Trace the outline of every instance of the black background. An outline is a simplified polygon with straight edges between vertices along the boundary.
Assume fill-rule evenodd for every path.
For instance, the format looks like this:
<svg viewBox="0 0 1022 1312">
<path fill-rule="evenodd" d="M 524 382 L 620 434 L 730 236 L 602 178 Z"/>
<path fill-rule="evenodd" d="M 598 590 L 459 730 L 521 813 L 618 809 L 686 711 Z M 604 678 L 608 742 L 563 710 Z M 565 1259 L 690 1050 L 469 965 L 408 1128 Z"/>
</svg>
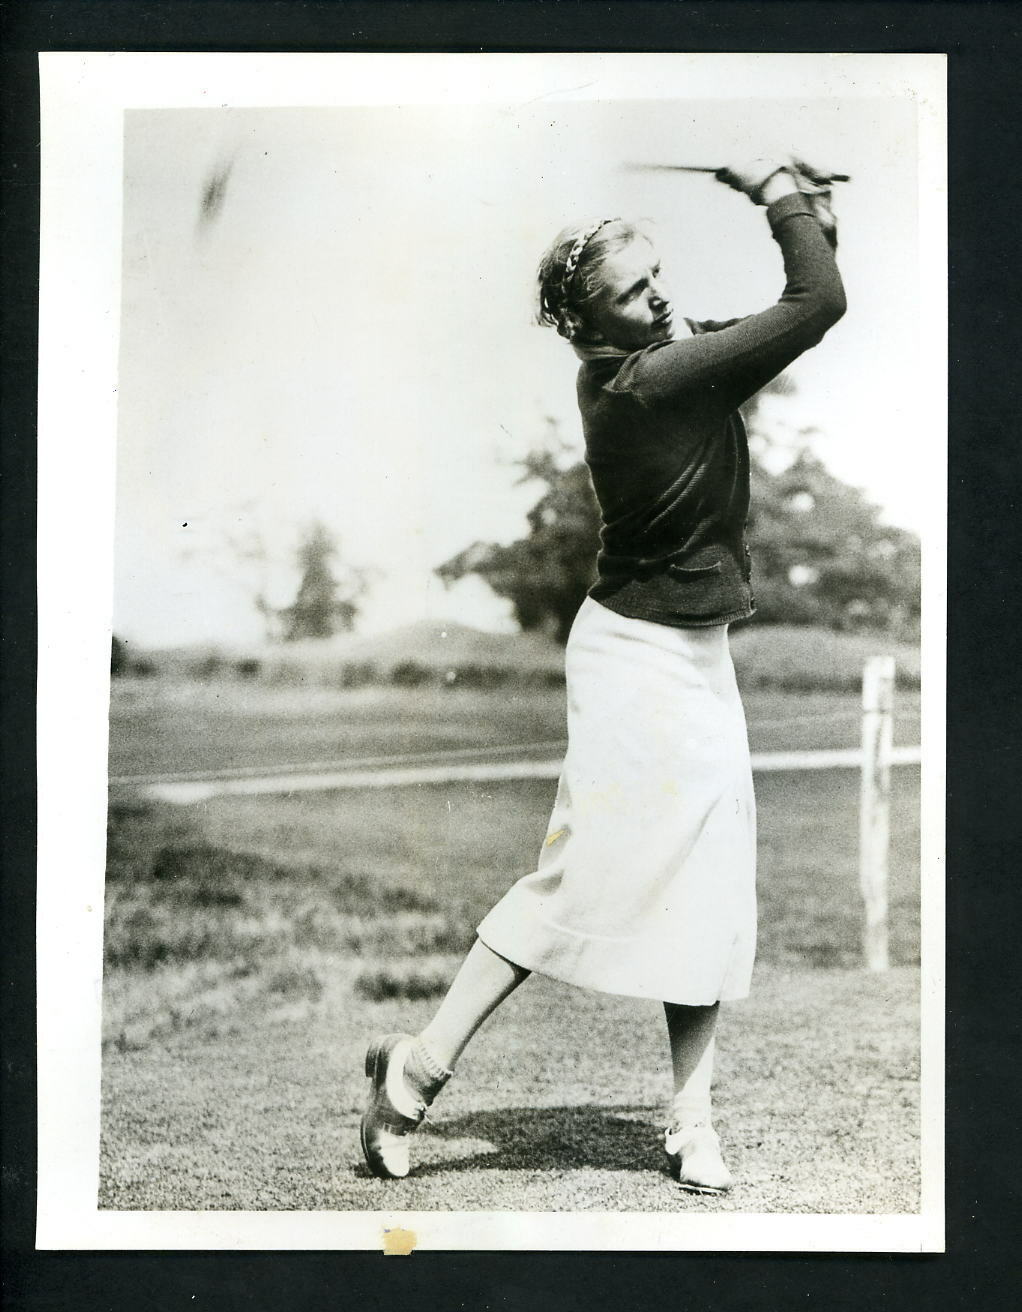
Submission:
<svg viewBox="0 0 1022 1312">
<path fill-rule="evenodd" d="M 3 1111 L 4 1306 L 17 1310 L 236 1309 L 559 1309 L 682 1307 L 724 1309 L 1000 1308 L 1017 1285 L 1018 1179 L 1019 922 L 1018 647 L 1020 304 L 1019 72 L 1022 7 L 1009 3 L 848 3 L 512 0 L 326 2 L 297 0 L 5 0 L 0 6 L 3 44 L 2 202 L 3 429 L 0 527 L 3 609 L 0 685 L 2 695 Z M 948 1072 L 947 1255 L 850 1255 L 417 1253 L 403 1260 L 374 1253 L 35 1253 L 34 942 L 35 428 L 39 141 L 37 52 L 42 50 L 179 51 L 720 51 L 945 52 L 949 55 L 951 291 L 949 519 Z M 906 436 L 927 460 L 925 433 Z M 933 361 L 933 386 L 942 387 L 942 361 Z"/>
</svg>

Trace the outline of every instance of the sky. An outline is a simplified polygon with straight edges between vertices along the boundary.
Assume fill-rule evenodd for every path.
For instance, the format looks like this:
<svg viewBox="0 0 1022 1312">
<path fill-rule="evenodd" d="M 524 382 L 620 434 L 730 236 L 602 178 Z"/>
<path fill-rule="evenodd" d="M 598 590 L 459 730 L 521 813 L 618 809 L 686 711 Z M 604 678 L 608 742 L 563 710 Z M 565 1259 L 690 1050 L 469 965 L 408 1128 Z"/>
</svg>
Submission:
<svg viewBox="0 0 1022 1312">
<path fill-rule="evenodd" d="M 476 540 L 509 541 L 520 535 L 537 488 L 517 485 L 516 461 L 556 429 L 570 458 L 583 452 L 573 389 L 577 362 L 565 342 L 532 322 L 535 269 L 544 247 L 566 223 L 617 214 L 649 220 L 678 310 L 692 318 L 725 318 L 766 308 L 783 290 L 782 262 L 761 210 L 708 176 L 627 169 L 629 162 L 719 164 L 746 159 L 775 142 L 852 177 L 835 195 L 849 313 L 792 371 L 795 395 L 770 403 L 777 435 L 793 439 L 802 429 L 833 474 L 865 490 L 888 521 L 918 531 L 926 518 L 928 434 L 915 422 L 915 398 L 936 380 L 918 351 L 920 307 L 915 107 L 911 96 L 688 100 L 673 99 L 430 105 L 316 108 L 131 109 L 125 114 L 122 297 L 119 367 L 114 632 L 144 645 L 256 641 L 263 630 L 252 596 L 260 586 L 280 606 L 294 597 L 294 551 L 305 525 L 320 519 L 339 540 L 342 560 L 373 571 L 360 627 L 375 632 L 427 617 L 507 630 L 510 611 L 477 579 L 446 592 L 432 569 Z M 215 215 L 201 219 L 201 197 L 217 174 L 227 177 Z"/>
</svg>

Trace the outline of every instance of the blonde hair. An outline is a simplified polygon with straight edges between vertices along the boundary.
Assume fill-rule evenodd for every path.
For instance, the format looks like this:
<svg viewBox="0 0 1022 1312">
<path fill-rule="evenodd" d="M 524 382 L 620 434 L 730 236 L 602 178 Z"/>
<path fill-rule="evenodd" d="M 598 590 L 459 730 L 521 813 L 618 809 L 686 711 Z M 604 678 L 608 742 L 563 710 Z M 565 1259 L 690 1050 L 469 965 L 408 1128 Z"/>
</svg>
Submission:
<svg viewBox="0 0 1022 1312">
<path fill-rule="evenodd" d="M 607 257 L 638 237 L 645 236 L 635 224 L 619 219 L 602 219 L 590 224 L 569 226 L 560 232 L 543 255 L 538 272 L 537 323 L 554 327 L 568 341 L 583 340 L 591 326 L 587 321 L 586 305 L 600 289 L 599 271 Z"/>
</svg>

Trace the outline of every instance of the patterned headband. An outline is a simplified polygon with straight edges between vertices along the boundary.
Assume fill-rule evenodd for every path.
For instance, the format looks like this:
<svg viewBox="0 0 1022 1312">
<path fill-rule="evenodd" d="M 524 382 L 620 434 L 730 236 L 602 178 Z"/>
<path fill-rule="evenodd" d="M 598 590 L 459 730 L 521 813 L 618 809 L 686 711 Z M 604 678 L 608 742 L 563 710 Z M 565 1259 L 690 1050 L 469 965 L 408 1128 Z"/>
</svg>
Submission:
<svg viewBox="0 0 1022 1312">
<path fill-rule="evenodd" d="M 619 220 L 610 218 L 604 218 L 590 226 L 576 241 L 568 255 L 561 281 L 561 290 L 562 304 L 566 304 L 571 283 L 583 252 L 588 243 L 602 227 Z"/>
</svg>

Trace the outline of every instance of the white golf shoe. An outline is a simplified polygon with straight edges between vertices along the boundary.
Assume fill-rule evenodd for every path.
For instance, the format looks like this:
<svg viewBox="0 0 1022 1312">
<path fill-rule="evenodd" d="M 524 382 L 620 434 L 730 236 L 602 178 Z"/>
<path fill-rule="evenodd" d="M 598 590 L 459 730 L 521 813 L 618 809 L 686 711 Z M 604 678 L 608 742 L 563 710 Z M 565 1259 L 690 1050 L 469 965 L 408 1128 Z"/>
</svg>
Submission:
<svg viewBox="0 0 1022 1312">
<path fill-rule="evenodd" d="M 734 1180 L 722 1159 L 719 1137 L 709 1124 L 669 1127 L 665 1133 L 665 1147 L 669 1160 L 672 1175 L 682 1189 L 702 1194 L 719 1195 L 730 1191 Z"/>
</svg>

